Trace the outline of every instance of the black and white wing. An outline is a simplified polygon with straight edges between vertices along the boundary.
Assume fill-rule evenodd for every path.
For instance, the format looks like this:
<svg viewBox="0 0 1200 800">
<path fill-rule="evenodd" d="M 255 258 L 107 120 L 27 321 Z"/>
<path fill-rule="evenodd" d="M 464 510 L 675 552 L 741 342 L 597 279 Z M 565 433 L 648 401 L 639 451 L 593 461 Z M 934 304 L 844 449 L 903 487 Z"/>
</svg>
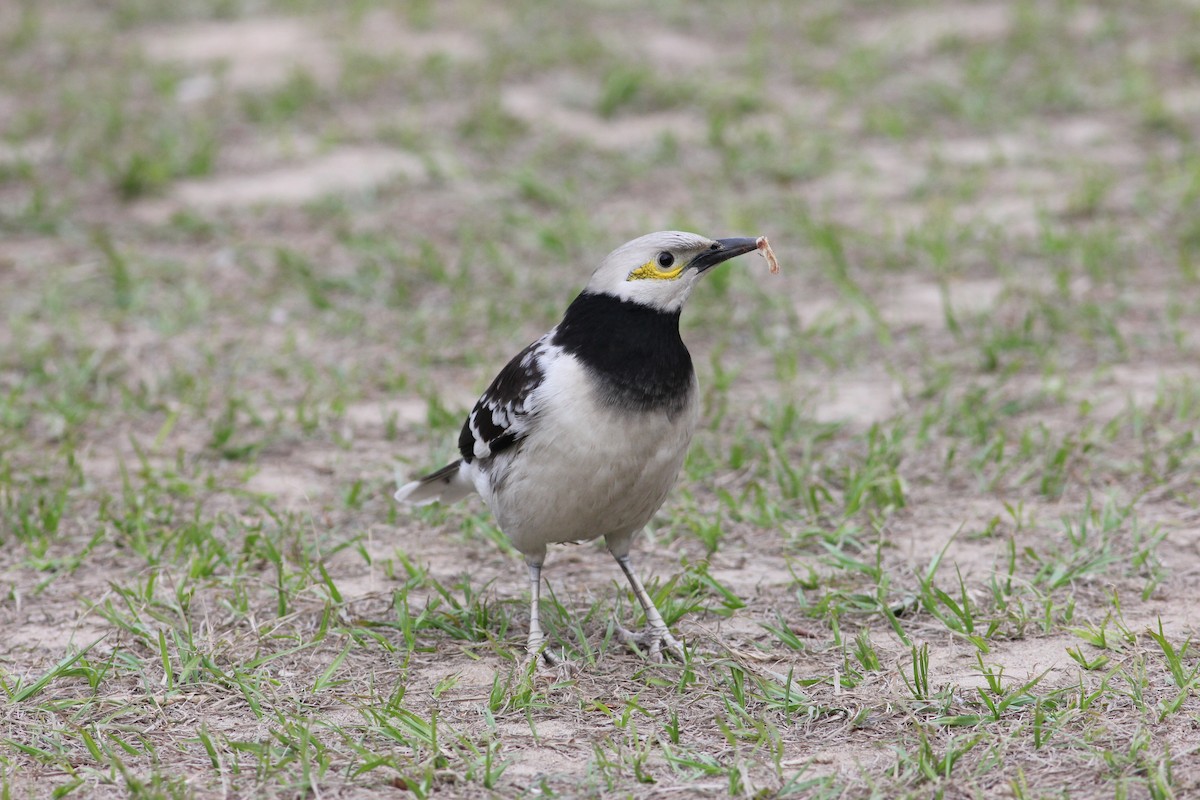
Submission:
<svg viewBox="0 0 1200 800">
<path fill-rule="evenodd" d="M 459 437 L 459 449 L 464 461 L 469 464 L 476 459 L 487 459 L 511 447 L 525 437 L 531 429 L 538 411 L 536 391 L 545 378 L 545 367 L 553 336 L 553 330 L 517 354 L 500 372 L 479 399 L 465 422 Z"/>
</svg>

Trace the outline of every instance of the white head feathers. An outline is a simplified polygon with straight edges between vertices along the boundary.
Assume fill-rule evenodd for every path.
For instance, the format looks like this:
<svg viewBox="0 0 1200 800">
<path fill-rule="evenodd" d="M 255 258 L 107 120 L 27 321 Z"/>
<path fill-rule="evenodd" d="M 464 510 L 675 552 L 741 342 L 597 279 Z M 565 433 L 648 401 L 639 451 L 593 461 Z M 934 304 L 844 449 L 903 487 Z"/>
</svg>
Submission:
<svg viewBox="0 0 1200 800">
<path fill-rule="evenodd" d="M 728 259 L 755 249 L 755 238 L 741 238 L 714 240 L 692 233 L 677 231 L 662 231 L 645 235 L 628 242 L 610 253 L 593 273 L 584 291 L 597 294 L 606 294 L 668 312 L 679 311 L 700 276 L 710 268 Z"/>
</svg>

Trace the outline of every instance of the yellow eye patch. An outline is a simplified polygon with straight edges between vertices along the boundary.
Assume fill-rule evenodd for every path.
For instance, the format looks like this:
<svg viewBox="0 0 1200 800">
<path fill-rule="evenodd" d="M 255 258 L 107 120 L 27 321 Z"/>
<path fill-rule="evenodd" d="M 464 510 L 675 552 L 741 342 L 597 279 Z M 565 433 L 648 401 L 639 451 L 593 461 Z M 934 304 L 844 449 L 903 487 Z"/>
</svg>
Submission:
<svg viewBox="0 0 1200 800">
<path fill-rule="evenodd" d="M 683 272 L 685 264 L 678 262 L 671 267 L 664 269 L 657 265 L 655 261 L 648 261 L 630 273 L 627 280 L 639 280 L 643 279 L 664 280 L 668 280 L 676 278 Z"/>
</svg>

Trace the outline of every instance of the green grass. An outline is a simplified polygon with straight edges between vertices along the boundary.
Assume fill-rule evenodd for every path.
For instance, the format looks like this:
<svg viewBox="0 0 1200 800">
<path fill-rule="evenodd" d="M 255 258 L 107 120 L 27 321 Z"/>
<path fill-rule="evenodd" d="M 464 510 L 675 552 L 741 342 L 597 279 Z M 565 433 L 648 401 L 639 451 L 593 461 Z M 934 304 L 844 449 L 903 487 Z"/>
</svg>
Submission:
<svg viewBox="0 0 1200 800">
<path fill-rule="evenodd" d="M 826 10 L 773 3 L 646 8 L 587 3 L 550 13 L 540 4 L 419 3 L 398 14 L 371 0 L 337 12 L 314 3 L 222 0 L 162 7 L 130 1 L 85 14 L 51 3 L 23 3 L 4 16 L 0 150 L 0 565 L 0 797 L 491 796 L 987 797 L 1190 797 L 1199 782 L 1192 734 L 1200 708 L 1192 509 L 1200 502 L 1196 314 L 1200 312 L 1200 160 L 1194 142 L 1195 12 L 1181 7 L 1015 3 L 998 29 L 971 10 L 920 2 Z M 669 226 L 715 235 L 769 235 L 784 267 L 775 277 L 756 258 L 731 263 L 699 286 L 682 320 L 703 387 L 703 420 L 680 484 L 634 550 L 648 589 L 687 649 L 687 662 L 653 666 L 618 643 L 614 624 L 637 626 L 641 611 L 608 555 L 592 544 L 553 550 L 540 612 L 550 645 L 578 667 L 568 675 L 522 665 L 528 590 L 521 560 L 479 502 L 409 511 L 391 502 L 392 479 L 451 460 L 462 416 L 503 360 L 552 325 L 600 257 L 629 237 Z M 428 171 L 297 204 L 188 206 L 181 186 L 297 167 L 325 153 L 393 148 L 419 157 Z M 296 65 L 275 85 L 231 85 L 229 65 L 151 60 L 142 50 L 147 37 L 270 14 L 301 20 L 325 46 L 285 55 Z M 423 50 L 447 33 L 475 46 Z M 216 60 L 258 59 L 249 43 Z"/>
</svg>

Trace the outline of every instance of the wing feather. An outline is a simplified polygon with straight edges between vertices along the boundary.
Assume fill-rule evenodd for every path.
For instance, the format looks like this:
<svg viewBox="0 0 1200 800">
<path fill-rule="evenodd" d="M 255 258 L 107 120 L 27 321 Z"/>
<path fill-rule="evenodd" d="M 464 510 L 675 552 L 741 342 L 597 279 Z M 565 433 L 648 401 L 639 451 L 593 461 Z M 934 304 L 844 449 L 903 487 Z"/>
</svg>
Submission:
<svg viewBox="0 0 1200 800">
<path fill-rule="evenodd" d="M 464 424 L 459 437 L 459 450 L 465 462 L 470 463 L 476 459 L 487 459 L 513 446 L 528 434 L 537 412 L 537 388 L 543 383 L 553 331 L 521 351 L 504 367 L 477 401 Z"/>
</svg>

